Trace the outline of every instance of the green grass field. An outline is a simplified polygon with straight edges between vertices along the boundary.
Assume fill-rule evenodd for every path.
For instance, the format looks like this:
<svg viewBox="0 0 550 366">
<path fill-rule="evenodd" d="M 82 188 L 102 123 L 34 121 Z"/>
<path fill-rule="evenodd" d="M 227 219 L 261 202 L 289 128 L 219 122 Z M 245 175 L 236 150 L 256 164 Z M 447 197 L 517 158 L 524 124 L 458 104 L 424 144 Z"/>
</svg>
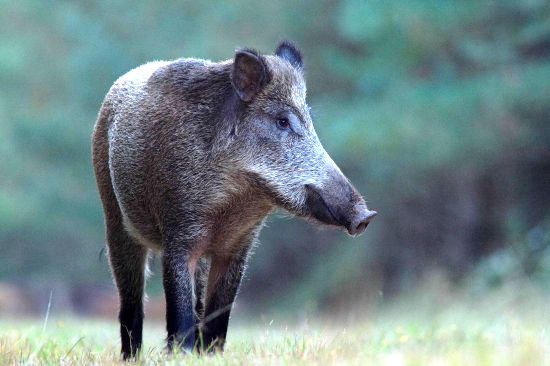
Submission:
<svg viewBox="0 0 550 366">
<path fill-rule="evenodd" d="M 495 365 L 550 365 L 550 318 L 544 302 L 535 307 L 530 303 L 516 303 L 496 304 L 493 308 L 486 303 L 455 306 L 435 312 L 416 310 L 420 303 L 411 302 L 402 306 L 400 311 L 393 310 L 383 315 L 360 321 L 347 320 L 338 324 L 316 323 L 311 320 L 289 327 L 278 321 L 273 321 L 248 327 L 237 319 L 232 322 L 225 354 L 209 356 L 166 355 L 163 348 L 163 324 L 145 323 L 144 349 L 137 364 L 248 365 Z M 119 364 L 117 324 L 113 321 L 66 318 L 50 318 L 44 328 L 44 320 L 0 320 L 0 365 L 23 364 L 50 365 Z"/>
</svg>

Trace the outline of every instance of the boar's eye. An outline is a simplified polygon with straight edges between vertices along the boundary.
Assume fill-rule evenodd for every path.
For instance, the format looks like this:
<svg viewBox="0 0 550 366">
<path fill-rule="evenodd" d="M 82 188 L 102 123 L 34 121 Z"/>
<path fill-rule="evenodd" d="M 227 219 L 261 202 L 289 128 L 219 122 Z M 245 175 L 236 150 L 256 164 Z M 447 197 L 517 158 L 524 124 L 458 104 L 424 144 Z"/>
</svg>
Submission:
<svg viewBox="0 0 550 366">
<path fill-rule="evenodd" d="M 286 118 L 280 118 L 278 119 L 277 120 L 277 127 L 282 130 L 286 130 L 290 128 L 290 123 L 288 119 Z"/>
</svg>

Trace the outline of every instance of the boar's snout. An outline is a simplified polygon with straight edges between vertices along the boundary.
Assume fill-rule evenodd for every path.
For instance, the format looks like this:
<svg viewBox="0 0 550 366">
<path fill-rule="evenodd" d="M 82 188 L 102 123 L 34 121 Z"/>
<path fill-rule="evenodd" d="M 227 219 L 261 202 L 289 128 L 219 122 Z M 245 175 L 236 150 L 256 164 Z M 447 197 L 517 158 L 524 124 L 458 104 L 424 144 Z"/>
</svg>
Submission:
<svg viewBox="0 0 550 366">
<path fill-rule="evenodd" d="M 377 211 L 372 211 L 367 208 L 365 204 L 360 203 L 355 207 L 353 211 L 356 212 L 353 216 L 353 218 L 350 222 L 349 226 L 347 228 L 349 234 L 353 236 L 361 234 L 372 220 L 377 215 Z"/>
<path fill-rule="evenodd" d="M 346 228 L 349 234 L 353 236 L 361 234 L 372 220 L 378 212 L 369 210 L 364 200 L 346 179 L 337 183 L 326 189 L 320 189 L 310 184 L 306 184 L 306 213 L 325 224 L 339 226 Z"/>
</svg>

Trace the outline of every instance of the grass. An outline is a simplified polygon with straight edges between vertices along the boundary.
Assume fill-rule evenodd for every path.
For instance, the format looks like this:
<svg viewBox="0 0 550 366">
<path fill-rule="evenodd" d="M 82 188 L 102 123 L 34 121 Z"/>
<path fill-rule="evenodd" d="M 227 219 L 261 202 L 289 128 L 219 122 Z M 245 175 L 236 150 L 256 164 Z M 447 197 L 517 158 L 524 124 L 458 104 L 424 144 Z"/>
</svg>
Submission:
<svg viewBox="0 0 550 366">
<path fill-rule="evenodd" d="M 409 319 L 405 316 L 393 317 L 389 316 L 345 327 L 341 325 L 304 325 L 293 329 L 277 326 L 276 322 L 262 327 L 248 328 L 236 324 L 231 328 L 225 354 L 204 357 L 181 355 L 167 355 L 164 351 L 162 340 L 164 336 L 162 324 L 145 324 L 145 346 L 138 364 L 247 365 L 368 365 L 539 365 L 550 364 L 549 318 L 536 322 L 513 312 L 498 316 L 480 317 L 478 313 L 454 312 L 454 316 L 438 316 L 428 321 L 421 321 L 416 316 Z M 0 365 L 23 364 L 50 365 L 120 364 L 118 353 L 118 336 L 115 322 L 69 318 L 60 319 L 51 318 L 45 329 L 41 321 L 23 320 L 0 320 Z"/>
<path fill-rule="evenodd" d="M 225 354 L 203 356 L 178 354 L 170 355 L 164 351 L 164 324 L 146 323 L 144 329 L 144 348 L 137 364 L 144 365 L 341 365 L 550 365 L 550 310 L 548 293 L 540 288 L 519 284 L 494 294 L 473 291 L 468 295 L 441 287 L 430 287 L 428 291 L 415 291 L 412 299 L 402 298 L 399 303 L 376 314 L 361 308 L 361 315 L 347 314 L 346 319 L 337 322 L 335 316 L 324 316 L 325 320 L 285 323 L 291 321 L 248 319 L 253 325 L 249 325 L 238 317 L 231 322 Z M 118 331 L 116 321 L 52 317 L 43 319 L 11 320 L 0 318 L 0 365 L 26 364 L 43 365 L 120 364 Z"/>
</svg>

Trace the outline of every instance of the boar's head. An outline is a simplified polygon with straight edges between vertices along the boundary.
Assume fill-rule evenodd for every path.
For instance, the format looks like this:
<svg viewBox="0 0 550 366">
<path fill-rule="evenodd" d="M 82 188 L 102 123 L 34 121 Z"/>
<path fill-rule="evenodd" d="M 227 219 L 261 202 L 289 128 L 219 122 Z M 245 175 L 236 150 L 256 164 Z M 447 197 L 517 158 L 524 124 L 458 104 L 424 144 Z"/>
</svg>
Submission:
<svg viewBox="0 0 550 366">
<path fill-rule="evenodd" d="M 313 218 L 324 224 L 342 227 L 351 235 L 361 234 L 377 213 L 368 209 L 365 201 L 324 149 L 315 131 L 306 98 L 306 85 L 304 80 L 302 54 L 291 42 L 282 42 L 277 48 L 274 55 L 261 55 L 249 48 L 236 51 L 231 73 L 231 81 L 239 108 L 237 129 L 233 141 L 232 153 L 238 156 L 239 168 L 256 176 L 277 205 L 296 215 Z"/>
</svg>

